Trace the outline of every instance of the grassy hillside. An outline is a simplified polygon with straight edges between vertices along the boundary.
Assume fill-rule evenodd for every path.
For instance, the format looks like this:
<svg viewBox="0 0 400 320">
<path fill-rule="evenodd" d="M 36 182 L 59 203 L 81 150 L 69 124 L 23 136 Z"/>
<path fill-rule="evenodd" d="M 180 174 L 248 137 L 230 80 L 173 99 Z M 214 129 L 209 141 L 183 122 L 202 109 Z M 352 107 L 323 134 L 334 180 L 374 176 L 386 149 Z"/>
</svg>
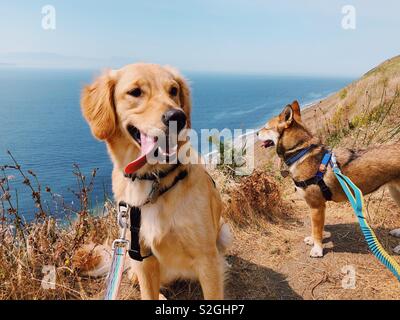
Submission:
<svg viewBox="0 0 400 320">
<path fill-rule="evenodd" d="M 369 145 L 375 143 L 386 143 L 399 140 L 400 131 L 399 117 L 400 81 L 400 55 L 386 61 L 368 72 L 358 80 L 324 100 L 314 105 L 305 111 L 304 116 L 306 124 L 329 145 L 334 146 L 352 141 L 351 145 L 355 147 Z"/>
</svg>

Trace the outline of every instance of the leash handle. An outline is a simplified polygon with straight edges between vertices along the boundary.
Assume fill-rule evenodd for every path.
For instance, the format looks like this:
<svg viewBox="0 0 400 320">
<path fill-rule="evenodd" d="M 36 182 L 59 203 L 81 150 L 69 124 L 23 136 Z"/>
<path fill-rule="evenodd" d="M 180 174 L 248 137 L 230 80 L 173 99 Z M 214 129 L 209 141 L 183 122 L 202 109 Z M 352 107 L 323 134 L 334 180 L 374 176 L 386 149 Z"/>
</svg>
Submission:
<svg viewBox="0 0 400 320">
<path fill-rule="evenodd" d="M 116 300 L 118 295 L 119 288 L 121 283 L 122 277 L 124 270 L 124 265 L 127 249 L 129 246 L 129 241 L 122 239 L 118 239 L 113 242 L 112 248 L 113 246 L 113 258 L 110 272 L 108 276 L 106 293 L 104 300 Z"/>
</svg>

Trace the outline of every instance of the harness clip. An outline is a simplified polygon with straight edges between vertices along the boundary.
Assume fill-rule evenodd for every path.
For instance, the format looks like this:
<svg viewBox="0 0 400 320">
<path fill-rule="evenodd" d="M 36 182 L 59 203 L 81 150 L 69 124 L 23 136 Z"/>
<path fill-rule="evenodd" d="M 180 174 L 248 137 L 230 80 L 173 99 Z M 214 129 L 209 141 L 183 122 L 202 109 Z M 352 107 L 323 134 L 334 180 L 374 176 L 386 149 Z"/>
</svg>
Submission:
<svg viewBox="0 0 400 320">
<path fill-rule="evenodd" d="M 117 239 L 113 241 L 112 246 L 112 250 L 115 250 L 117 248 L 124 248 L 128 250 L 130 245 L 129 241 L 125 239 Z"/>
<path fill-rule="evenodd" d="M 333 169 L 337 169 L 338 167 L 337 160 L 335 155 L 332 151 L 331 158 L 331 162 Z"/>
</svg>

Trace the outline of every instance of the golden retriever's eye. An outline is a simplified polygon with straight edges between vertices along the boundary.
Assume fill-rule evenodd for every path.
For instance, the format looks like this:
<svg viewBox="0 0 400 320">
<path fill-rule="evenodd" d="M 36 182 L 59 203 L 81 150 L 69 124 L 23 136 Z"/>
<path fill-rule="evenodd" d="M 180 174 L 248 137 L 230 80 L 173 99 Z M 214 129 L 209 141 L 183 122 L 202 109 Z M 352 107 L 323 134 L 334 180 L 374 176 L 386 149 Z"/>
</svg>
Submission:
<svg viewBox="0 0 400 320">
<path fill-rule="evenodd" d="M 137 98 L 141 96 L 143 93 L 141 89 L 140 88 L 136 88 L 132 90 L 127 93 L 132 96 Z"/>
<path fill-rule="evenodd" d="M 178 94 L 178 89 L 177 87 L 173 87 L 169 90 L 171 91 L 169 92 L 172 97 L 176 97 Z"/>
</svg>

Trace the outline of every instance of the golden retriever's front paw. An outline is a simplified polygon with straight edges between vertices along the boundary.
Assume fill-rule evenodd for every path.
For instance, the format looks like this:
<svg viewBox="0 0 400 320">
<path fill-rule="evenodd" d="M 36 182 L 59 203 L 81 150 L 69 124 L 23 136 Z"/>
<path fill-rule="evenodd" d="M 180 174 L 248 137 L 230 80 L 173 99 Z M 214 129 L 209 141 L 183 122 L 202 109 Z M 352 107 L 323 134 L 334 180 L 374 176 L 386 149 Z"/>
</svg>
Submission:
<svg viewBox="0 0 400 320">
<path fill-rule="evenodd" d="M 314 258 L 318 258 L 323 257 L 323 250 L 322 246 L 318 245 L 314 245 L 310 252 L 310 257 Z"/>
<path fill-rule="evenodd" d="M 314 241 L 312 236 L 309 236 L 304 238 L 304 243 L 307 245 L 312 246 L 314 245 Z"/>
<path fill-rule="evenodd" d="M 390 230 L 390 235 L 392 235 L 392 236 L 400 238 L 400 227 L 399 229 L 395 229 L 391 231 Z"/>
<path fill-rule="evenodd" d="M 159 300 L 167 300 L 167 298 L 161 293 L 159 293 Z"/>
</svg>

